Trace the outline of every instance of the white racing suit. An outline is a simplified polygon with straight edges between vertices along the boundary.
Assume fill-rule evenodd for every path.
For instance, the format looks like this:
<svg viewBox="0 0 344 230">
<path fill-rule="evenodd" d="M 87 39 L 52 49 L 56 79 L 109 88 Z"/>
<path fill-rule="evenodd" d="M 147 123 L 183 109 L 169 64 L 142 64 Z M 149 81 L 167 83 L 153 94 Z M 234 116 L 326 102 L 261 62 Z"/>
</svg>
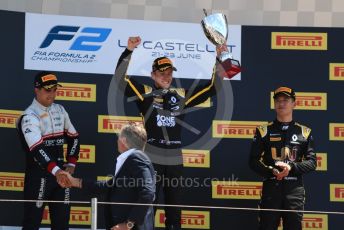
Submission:
<svg viewBox="0 0 344 230">
<path fill-rule="evenodd" d="M 24 189 L 24 199 L 29 200 L 55 200 L 66 201 L 63 203 L 49 203 L 49 208 L 51 224 L 51 229 L 68 229 L 70 206 L 68 202 L 70 199 L 70 188 L 65 189 L 59 186 L 56 181 L 55 174 L 59 169 L 64 169 L 64 163 L 74 167 L 78 159 L 79 151 L 79 135 L 72 124 L 66 111 L 63 106 L 53 103 L 50 107 L 45 107 L 39 103 L 35 98 L 32 104 L 26 109 L 18 121 L 17 125 L 23 146 L 26 152 L 26 163 Z M 35 202 L 26 202 L 24 205 L 24 214 L 23 229 L 39 229 L 45 204 L 42 202 L 39 201 Z M 67 146 L 66 163 L 64 160 L 64 154 L 63 145 L 67 141 Z"/>
</svg>

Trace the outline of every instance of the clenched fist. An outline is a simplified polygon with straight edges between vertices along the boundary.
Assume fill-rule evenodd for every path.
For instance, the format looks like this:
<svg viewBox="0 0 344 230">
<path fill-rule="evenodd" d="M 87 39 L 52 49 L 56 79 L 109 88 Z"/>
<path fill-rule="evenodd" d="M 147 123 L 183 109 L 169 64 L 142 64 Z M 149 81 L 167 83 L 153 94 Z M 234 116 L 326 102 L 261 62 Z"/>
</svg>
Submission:
<svg viewBox="0 0 344 230">
<path fill-rule="evenodd" d="M 127 49 L 131 51 L 133 51 L 139 44 L 140 46 L 141 40 L 142 39 L 138 36 L 134 37 L 129 37 L 128 40 Z"/>
</svg>

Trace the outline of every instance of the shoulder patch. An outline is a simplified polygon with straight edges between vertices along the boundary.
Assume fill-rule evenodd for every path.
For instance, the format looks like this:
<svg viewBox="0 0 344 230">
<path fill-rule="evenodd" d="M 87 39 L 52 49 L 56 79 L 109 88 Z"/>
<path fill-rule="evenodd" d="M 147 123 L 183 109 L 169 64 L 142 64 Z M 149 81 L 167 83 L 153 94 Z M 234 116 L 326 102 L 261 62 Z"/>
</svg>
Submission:
<svg viewBox="0 0 344 230">
<path fill-rule="evenodd" d="M 152 92 L 152 87 L 145 85 L 144 86 L 144 93 L 147 94 Z"/>
<path fill-rule="evenodd" d="M 305 126 L 302 126 L 302 134 L 307 140 L 311 132 L 311 129 Z"/>
<path fill-rule="evenodd" d="M 175 91 L 179 96 L 184 97 L 185 97 L 185 89 L 183 88 L 171 88 L 171 90 Z"/>
<path fill-rule="evenodd" d="M 29 113 L 31 114 L 25 114 L 21 117 L 23 117 L 21 120 L 21 125 L 22 127 L 27 126 L 34 125 L 38 125 L 40 121 L 40 117 L 34 113 Z"/>
<path fill-rule="evenodd" d="M 295 125 L 299 126 L 301 128 L 302 134 L 307 140 L 311 132 L 311 129 L 306 126 L 302 125 L 298 123 L 295 123 Z"/>
<path fill-rule="evenodd" d="M 269 124 L 265 125 L 257 126 L 258 131 L 259 131 L 262 138 L 266 136 L 267 132 L 268 128 L 267 130 L 268 125 Z"/>
<path fill-rule="evenodd" d="M 37 120 L 40 120 L 41 119 L 39 114 L 35 113 L 37 112 L 31 109 L 27 109 L 23 114 L 23 116 L 26 116 L 26 118 L 30 118 L 30 120 L 32 116 L 33 117 L 37 118 Z"/>
</svg>

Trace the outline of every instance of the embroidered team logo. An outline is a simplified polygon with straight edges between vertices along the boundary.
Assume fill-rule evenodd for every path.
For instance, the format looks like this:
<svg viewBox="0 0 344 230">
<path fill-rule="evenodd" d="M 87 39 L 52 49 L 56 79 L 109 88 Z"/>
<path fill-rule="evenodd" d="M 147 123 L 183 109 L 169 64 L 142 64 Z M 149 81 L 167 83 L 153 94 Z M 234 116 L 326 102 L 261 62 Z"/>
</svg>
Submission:
<svg viewBox="0 0 344 230">
<path fill-rule="evenodd" d="M 177 101 L 176 97 L 172 96 L 170 100 L 171 100 L 172 103 L 176 103 Z"/>
</svg>

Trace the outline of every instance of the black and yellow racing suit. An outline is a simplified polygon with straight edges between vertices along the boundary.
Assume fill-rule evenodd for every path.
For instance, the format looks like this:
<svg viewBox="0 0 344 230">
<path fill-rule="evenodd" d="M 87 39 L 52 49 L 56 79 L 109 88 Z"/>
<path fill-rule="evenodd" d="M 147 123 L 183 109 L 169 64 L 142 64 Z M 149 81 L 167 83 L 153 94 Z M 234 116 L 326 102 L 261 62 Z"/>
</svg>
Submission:
<svg viewBox="0 0 344 230">
<path fill-rule="evenodd" d="M 251 148 L 249 163 L 251 169 L 264 178 L 260 208 L 269 209 L 303 210 L 305 198 L 305 193 L 302 175 L 316 169 L 316 154 L 313 148 L 313 139 L 311 129 L 305 126 L 299 124 L 293 121 L 289 123 L 282 123 L 276 120 L 266 125 L 257 127 Z M 282 212 L 262 211 L 260 214 L 260 221 L 259 225 L 261 230 L 268 230 L 277 229 L 280 222 L 282 216 L 283 226 L 283 230 L 295 230 L 302 229 L 301 223 L 303 215 L 299 212 Z M 274 169 L 282 170 L 274 165 L 278 161 L 282 161 L 289 164 L 291 168 L 289 175 L 278 181 L 271 171 Z"/>
<path fill-rule="evenodd" d="M 182 175 L 183 163 L 181 148 L 182 141 L 181 138 L 181 129 L 185 124 L 183 121 L 186 109 L 202 103 L 215 94 L 215 82 L 222 79 L 215 76 L 215 67 L 211 78 L 205 85 L 197 86 L 192 89 L 175 88 L 163 89 L 142 84 L 131 78 L 126 74 L 132 52 L 126 49 L 119 58 L 116 69 L 115 77 L 120 79 L 120 88 L 125 87 L 125 96 L 136 100 L 137 106 L 142 116 L 147 133 L 147 145 L 145 151 L 152 161 L 157 174 L 156 195 L 156 201 L 157 203 L 160 188 L 163 187 L 165 204 L 178 204 L 178 198 L 180 195 L 180 190 L 179 186 L 166 186 L 166 180 L 180 179 Z M 179 208 L 165 208 L 166 221 L 165 219 L 166 228 L 170 230 L 169 226 L 173 226 L 173 229 L 180 229 L 180 218 L 181 216 Z"/>
</svg>

